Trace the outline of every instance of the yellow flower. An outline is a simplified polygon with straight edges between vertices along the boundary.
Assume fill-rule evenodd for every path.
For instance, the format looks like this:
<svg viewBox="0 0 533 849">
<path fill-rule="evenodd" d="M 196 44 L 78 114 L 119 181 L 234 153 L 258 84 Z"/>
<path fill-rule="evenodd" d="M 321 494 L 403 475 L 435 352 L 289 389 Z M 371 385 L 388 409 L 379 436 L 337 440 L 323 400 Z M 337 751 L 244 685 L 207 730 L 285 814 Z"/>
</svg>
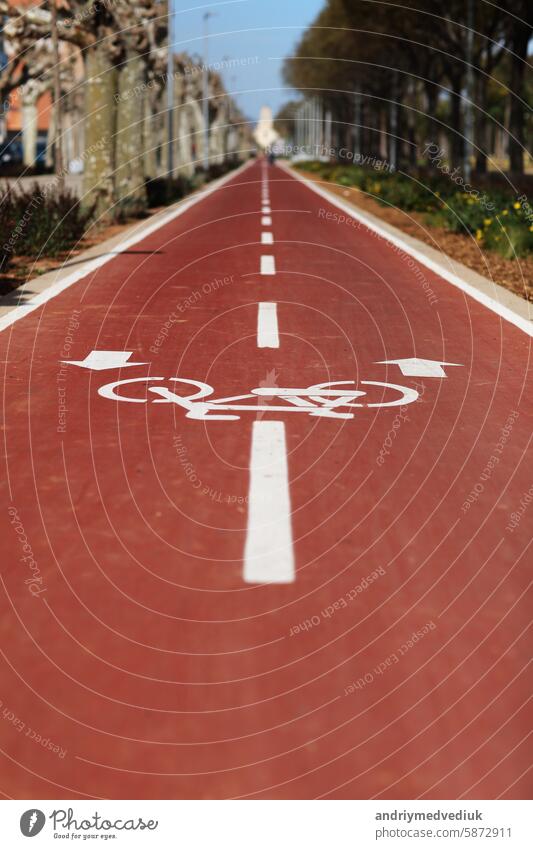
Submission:
<svg viewBox="0 0 533 849">
<path fill-rule="evenodd" d="M 492 219 L 490 218 L 485 218 L 483 224 L 484 222 L 484 226 L 487 227 L 491 225 L 492 221 Z"/>
<path fill-rule="evenodd" d="M 508 211 L 509 210 L 505 209 L 502 211 L 502 215 L 508 215 Z"/>
<path fill-rule="evenodd" d="M 515 202 L 514 205 L 514 209 L 518 209 L 517 210 L 521 208 L 521 204 L 519 202 Z"/>
<path fill-rule="evenodd" d="M 533 226 L 532 224 L 529 228 L 530 232 L 533 232 Z"/>
<path fill-rule="evenodd" d="M 483 237 L 483 231 L 478 229 L 476 232 L 476 240 L 480 241 Z"/>
</svg>

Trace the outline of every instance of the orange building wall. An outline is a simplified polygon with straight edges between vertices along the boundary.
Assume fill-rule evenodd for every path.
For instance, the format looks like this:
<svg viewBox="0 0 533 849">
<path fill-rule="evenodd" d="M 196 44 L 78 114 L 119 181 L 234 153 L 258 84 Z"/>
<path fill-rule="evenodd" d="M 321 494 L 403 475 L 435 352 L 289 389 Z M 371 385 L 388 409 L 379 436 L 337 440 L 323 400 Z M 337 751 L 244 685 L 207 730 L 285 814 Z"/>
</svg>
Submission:
<svg viewBox="0 0 533 849">
<path fill-rule="evenodd" d="M 7 130 L 13 132 L 19 132 L 22 128 L 22 113 L 19 90 L 17 89 L 10 94 L 10 107 L 6 116 Z M 49 126 L 51 113 L 52 103 L 51 94 L 48 90 L 39 99 L 37 104 L 38 114 L 38 131 L 46 132 Z"/>
<path fill-rule="evenodd" d="M 22 127 L 22 119 L 21 100 L 19 90 L 15 89 L 9 96 L 10 106 L 6 116 L 6 128 L 8 132 L 19 132 Z M 50 123 L 52 101 L 50 92 L 47 92 L 39 98 L 37 105 L 38 113 L 38 131 L 44 132 L 47 131 Z M 38 0 L 9 0 L 9 4 L 15 8 L 28 7 L 34 5 L 38 5 Z"/>
</svg>

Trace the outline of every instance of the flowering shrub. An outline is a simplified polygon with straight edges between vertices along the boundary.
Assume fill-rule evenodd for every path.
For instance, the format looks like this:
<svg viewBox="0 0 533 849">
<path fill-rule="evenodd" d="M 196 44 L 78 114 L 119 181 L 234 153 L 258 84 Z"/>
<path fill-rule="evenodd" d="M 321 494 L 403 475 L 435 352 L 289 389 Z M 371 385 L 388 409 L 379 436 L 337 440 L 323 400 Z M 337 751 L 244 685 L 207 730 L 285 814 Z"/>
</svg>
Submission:
<svg viewBox="0 0 533 849">
<path fill-rule="evenodd" d="M 482 247 L 494 250 L 507 258 L 523 256 L 533 252 L 533 217 L 527 214 L 525 205 L 501 192 L 458 191 L 456 184 L 442 175 L 429 177 L 420 180 L 387 170 L 370 169 L 355 165 L 341 166 L 318 162 L 301 162 L 298 167 L 336 184 L 359 189 L 383 204 L 393 206 L 403 210 L 424 212 L 428 223 L 458 233 L 464 233 L 473 237 Z"/>
</svg>

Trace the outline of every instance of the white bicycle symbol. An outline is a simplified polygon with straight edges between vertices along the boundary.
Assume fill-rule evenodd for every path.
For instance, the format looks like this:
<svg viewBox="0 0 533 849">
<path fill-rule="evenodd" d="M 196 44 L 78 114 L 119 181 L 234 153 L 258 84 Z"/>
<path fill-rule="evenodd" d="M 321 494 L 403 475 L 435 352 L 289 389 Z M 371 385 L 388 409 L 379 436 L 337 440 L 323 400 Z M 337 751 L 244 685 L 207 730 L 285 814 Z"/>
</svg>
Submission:
<svg viewBox="0 0 533 849">
<path fill-rule="evenodd" d="M 221 413 L 250 412 L 255 413 L 262 412 L 305 413 L 311 416 L 341 419 L 354 419 L 354 413 L 342 412 L 341 408 L 369 408 L 402 406 L 418 400 L 419 392 L 409 387 L 377 381 L 361 381 L 362 386 L 379 387 L 397 393 L 400 397 L 374 403 L 360 403 L 355 400 L 368 394 L 365 390 L 338 387 L 354 387 L 354 381 L 337 381 L 321 383 L 304 388 L 263 387 L 252 389 L 249 394 L 205 400 L 214 393 L 213 387 L 203 382 L 183 378 L 139 377 L 106 384 L 98 389 L 99 395 L 109 400 L 140 404 L 148 402 L 148 398 L 138 398 L 118 393 L 118 389 L 129 385 L 145 383 L 155 383 L 167 380 L 173 384 L 173 389 L 163 386 L 147 386 L 148 392 L 160 397 L 152 400 L 157 404 L 174 404 L 186 410 L 186 418 L 198 420 L 239 420 L 241 416 Z M 180 384 L 195 388 L 191 395 L 182 395 L 174 391 Z M 284 403 L 270 404 L 260 403 L 262 397 Z M 252 400 L 256 403 L 238 403 Z"/>
</svg>

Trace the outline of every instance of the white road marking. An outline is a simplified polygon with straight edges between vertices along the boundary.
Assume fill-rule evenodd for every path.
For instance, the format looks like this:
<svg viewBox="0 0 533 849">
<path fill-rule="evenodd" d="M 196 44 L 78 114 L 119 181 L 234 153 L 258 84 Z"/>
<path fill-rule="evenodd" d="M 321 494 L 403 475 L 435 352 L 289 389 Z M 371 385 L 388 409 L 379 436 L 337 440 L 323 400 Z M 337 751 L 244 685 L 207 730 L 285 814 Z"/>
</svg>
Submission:
<svg viewBox="0 0 533 849">
<path fill-rule="evenodd" d="M 261 225 L 264 226 L 272 226 L 272 218 L 269 216 L 263 216 L 261 219 Z"/>
<path fill-rule="evenodd" d="M 257 344 L 259 348 L 279 348 L 278 320 L 277 319 L 277 304 L 273 302 L 261 302 L 258 306 L 257 339 Z"/>
<path fill-rule="evenodd" d="M 133 352 L 114 351 L 106 350 L 93 350 L 82 361 L 68 360 L 59 362 L 74 365 L 91 370 L 104 370 L 122 368 L 144 365 L 149 364 L 145 362 L 128 362 Z"/>
<path fill-rule="evenodd" d="M 250 465 L 250 477 L 247 533 L 244 556 L 244 580 L 248 583 L 292 583 L 295 579 L 295 575 L 286 443 L 284 422 L 274 421 L 255 421 L 253 425 Z"/>
<path fill-rule="evenodd" d="M 271 212 L 271 207 L 267 205 L 266 205 L 262 207 L 262 213 L 265 214 L 270 214 Z"/>
<path fill-rule="evenodd" d="M 436 377 L 441 378 L 446 378 L 447 376 L 442 366 L 460 366 L 461 364 L 452 363 L 440 361 L 435 361 L 417 358 L 408 358 L 389 361 L 381 361 L 376 364 L 385 364 L 398 365 L 403 375 L 408 376 Z"/>
<path fill-rule="evenodd" d="M 267 231 L 261 233 L 261 243 L 264 244 L 274 244 L 273 235 L 271 232 L 265 232 Z"/>
<path fill-rule="evenodd" d="M 261 260 L 260 273 L 263 275 L 274 275 L 276 272 L 275 261 L 274 256 L 270 255 L 262 255 Z"/>
</svg>

